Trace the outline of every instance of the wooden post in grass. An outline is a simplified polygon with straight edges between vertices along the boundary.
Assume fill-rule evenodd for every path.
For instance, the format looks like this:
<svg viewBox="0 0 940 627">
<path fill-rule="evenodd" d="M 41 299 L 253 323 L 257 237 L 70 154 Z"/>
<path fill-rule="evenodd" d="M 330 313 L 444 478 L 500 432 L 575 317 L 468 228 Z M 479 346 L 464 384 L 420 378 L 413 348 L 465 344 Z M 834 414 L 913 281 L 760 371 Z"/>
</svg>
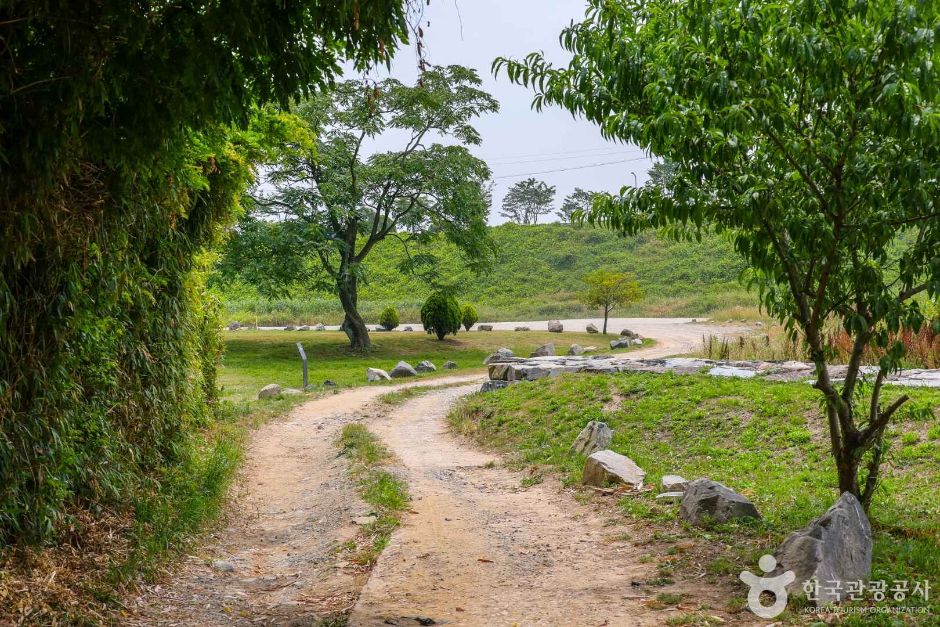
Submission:
<svg viewBox="0 0 940 627">
<path fill-rule="evenodd" d="M 296 345 L 300 355 L 302 361 L 303 379 L 303 387 L 302 389 L 306 390 L 308 386 L 309 382 L 308 373 L 308 360 L 301 342 L 297 342 Z"/>
</svg>

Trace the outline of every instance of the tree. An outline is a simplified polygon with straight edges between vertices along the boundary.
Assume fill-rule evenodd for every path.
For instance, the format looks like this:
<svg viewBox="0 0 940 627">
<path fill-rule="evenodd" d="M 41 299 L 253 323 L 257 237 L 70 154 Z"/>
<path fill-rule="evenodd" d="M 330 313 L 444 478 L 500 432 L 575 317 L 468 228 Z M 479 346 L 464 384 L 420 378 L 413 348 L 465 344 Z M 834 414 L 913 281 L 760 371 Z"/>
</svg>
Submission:
<svg viewBox="0 0 940 627">
<path fill-rule="evenodd" d="M 398 327 L 400 323 L 399 315 L 396 309 L 392 306 L 388 306 L 381 312 L 379 324 L 386 330 L 390 331 Z"/>
<path fill-rule="evenodd" d="M 675 170 L 675 165 L 665 161 L 660 161 L 653 164 L 648 173 L 648 177 L 647 186 L 657 187 L 668 192 Z"/>
<path fill-rule="evenodd" d="M 472 304 L 467 304 L 462 309 L 462 323 L 466 331 L 469 331 L 474 324 L 479 320 L 479 317 L 476 309 Z"/>
<path fill-rule="evenodd" d="M 606 334 L 609 314 L 615 309 L 643 299 L 643 292 L 632 274 L 601 269 L 585 274 L 582 279 L 588 288 L 582 296 L 582 301 L 590 307 L 598 307 L 602 309 L 604 314 L 604 320 L 602 333 Z"/>
<path fill-rule="evenodd" d="M 595 193 L 576 187 L 574 191 L 565 198 L 557 214 L 563 223 L 571 223 L 573 215 L 577 212 L 586 215 L 591 209 Z"/>
<path fill-rule="evenodd" d="M 495 61 L 513 80 L 536 88 L 535 105 L 558 104 L 599 124 L 605 136 L 635 143 L 676 166 L 667 192 L 657 187 L 624 190 L 619 197 L 604 196 L 589 219 L 627 234 L 651 227 L 668 227 L 675 236 L 688 236 L 710 228 L 728 233 L 742 257 L 750 264 L 763 307 L 804 340 L 816 368 L 815 385 L 822 395 L 840 492 L 852 492 L 868 508 L 877 485 L 886 447 L 885 430 L 908 396 L 904 395 L 884 407 L 879 400 L 886 377 L 901 365 L 904 347 L 890 338 L 903 326 L 917 330 L 925 321 L 917 296 L 940 294 L 940 225 L 938 173 L 940 162 L 940 66 L 937 62 L 938 3 L 885 0 L 766 3 L 719 0 L 706 4 L 689 0 L 591 2 L 585 20 L 564 30 L 561 41 L 574 55 L 568 67 L 554 68 L 536 53 L 521 62 Z M 828 369 L 831 357 L 822 331 L 829 321 L 838 322 L 855 341 L 842 382 L 833 380 Z M 867 347 L 873 344 L 887 350 L 872 381 L 863 384 L 860 368 Z"/>
<path fill-rule="evenodd" d="M 537 224 L 539 215 L 545 215 L 551 212 L 556 190 L 555 186 L 549 186 L 545 183 L 532 178 L 528 178 L 513 185 L 509 190 L 503 200 L 500 215 L 519 224 Z"/>
<path fill-rule="evenodd" d="M 427 333 L 436 335 L 439 340 L 443 340 L 447 334 L 457 334 L 461 326 L 462 320 L 462 310 L 453 295 L 448 290 L 438 290 L 431 294 L 423 306 L 420 313 L 422 324 Z"/>
<path fill-rule="evenodd" d="M 244 265 L 232 261 L 246 251 L 265 268 L 244 278 L 257 282 L 260 274 L 275 285 L 288 285 L 314 258 L 317 272 L 308 272 L 308 279 L 318 287 L 325 279 L 332 284 L 346 313 L 342 326 L 354 350 L 370 349 L 369 333 L 358 310 L 358 283 L 364 278 L 362 263 L 377 243 L 391 236 L 405 245 L 426 240 L 433 234 L 442 233 L 459 248 L 472 267 L 479 270 L 492 260 L 495 248 L 486 231 L 488 167 L 464 146 L 480 144 L 480 137 L 470 122 L 480 114 L 497 111 L 498 103 L 478 86 L 482 83 L 475 71 L 458 65 L 425 70 L 413 88 L 391 78 L 376 84 L 366 81 L 346 81 L 298 106 L 297 115 L 315 141 L 287 144 L 269 168 L 267 186 L 256 189 L 252 206 L 230 251 L 229 268 Z M 401 149 L 364 156 L 364 144 L 386 134 L 404 137 Z M 463 145 L 428 144 L 429 136 L 447 136 Z M 433 264 L 433 257 L 409 257 L 412 266 Z"/>
</svg>

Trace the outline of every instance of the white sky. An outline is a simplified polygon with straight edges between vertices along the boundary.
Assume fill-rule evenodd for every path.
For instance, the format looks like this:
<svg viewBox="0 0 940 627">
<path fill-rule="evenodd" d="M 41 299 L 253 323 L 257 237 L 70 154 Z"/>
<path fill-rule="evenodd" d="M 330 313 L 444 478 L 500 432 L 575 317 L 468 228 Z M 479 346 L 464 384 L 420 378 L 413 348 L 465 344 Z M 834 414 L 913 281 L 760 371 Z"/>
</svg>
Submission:
<svg viewBox="0 0 940 627">
<path fill-rule="evenodd" d="M 495 224 L 503 221 L 497 214 L 507 188 L 530 175 L 557 187 L 556 207 L 577 186 L 588 190 L 617 192 L 622 186 L 634 184 L 634 172 L 640 186 L 645 182 L 652 162 L 634 145 L 608 142 L 602 138 L 597 127 L 558 108 L 546 108 L 539 114 L 530 108 L 532 91 L 512 84 L 501 74 L 497 80 L 490 71 L 491 62 L 498 56 L 521 58 L 530 52 L 541 50 L 556 64 L 567 62 L 568 57 L 558 44 L 558 34 L 572 20 L 582 19 L 585 7 L 583 0 L 433 0 L 425 9 L 423 25 L 429 60 L 434 65 L 460 64 L 476 69 L 484 82 L 484 89 L 500 101 L 500 112 L 477 120 L 475 124 L 483 139 L 482 145 L 470 149 L 489 164 L 496 185 L 490 223 Z M 369 74 L 376 79 L 392 76 L 412 85 L 417 77 L 416 55 L 413 46 L 399 50 L 389 73 L 384 67 Z M 545 171 L 571 169 L 563 172 Z"/>
</svg>

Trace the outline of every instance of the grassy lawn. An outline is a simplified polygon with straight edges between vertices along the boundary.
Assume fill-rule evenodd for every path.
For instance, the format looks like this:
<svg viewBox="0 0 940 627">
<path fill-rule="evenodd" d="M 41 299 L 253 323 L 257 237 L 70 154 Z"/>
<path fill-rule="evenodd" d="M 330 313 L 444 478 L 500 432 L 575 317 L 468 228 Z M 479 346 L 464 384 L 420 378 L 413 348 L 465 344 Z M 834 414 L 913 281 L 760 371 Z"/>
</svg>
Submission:
<svg viewBox="0 0 940 627">
<path fill-rule="evenodd" d="M 707 476 L 749 496 L 765 519 L 756 525 L 719 527 L 707 530 L 692 529 L 676 520 L 677 506 L 655 503 L 656 490 L 622 498 L 618 505 L 629 518 L 664 527 L 677 538 L 686 537 L 706 546 L 706 569 L 711 579 L 723 577 L 732 582 L 745 567 L 756 572 L 757 557 L 773 550 L 787 534 L 825 511 L 837 498 L 837 483 L 820 412 L 818 393 L 808 385 L 710 377 L 638 373 L 612 376 L 572 375 L 515 385 L 496 392 L 468 397 L 450 416 L 455 428 L 492 448 L 510 453 L 520 466 L 554 467 L 569 484 L 579 482 L 583 460 L 567 450 L 588 420 L 604 420 L 616 431 L 611 448 L 629 456 L 648 472 L 648 482 L 657 486 L 663 474 L 675 473 L 690 479 Z M 873 580 L 929 581 L 935 589 L 940 575 L 940 390 L 906 389 L 912 398 L 889 434 L 890 448 L 883 470 L 884 477 L 870 514 L 875 534 Z M 890 606 L 929 605 L 935 619 L 940 615 L 940 604 L 933 589 L 929 601 L 910 596 L 902 603 L 891 601 Z M 680 560 L 665 558 L 666 570 L 704 559 L 691 555 Z M 867 616 L 852 624 L 892 624 L 888 618 Z M 885 404 L 901 392 L 896 388 L 886 388 Z M 914 410 L 930 408 L 933 418 Z"/>
<path fill-rule="evenodd" d="M 234 400 L 253 399 L 261 387 L 270 383 L 299 388 L 302 384 L 302 370 L 296 343 L 301 341 L 308 357 L 310 383 L 318 386 L 328 379 L 343 387 L 366 385 L 365 373 L 369 366 L 389 371 L 402 359 L 414 365 L 427 358 L 438 367 L 437 372 L 421 375 L 421 379 L 484 371 L 483 359 L 500 347 L 508 347 L 518 355 L 526 356 L 539 345 L 553 341 L 559 354 L 564 354 L 572 343 L 598 346 L 606 354 L 626 352 L 633 349 L 608 350 L 608 342 L 617 336 L 600 334 L 497 331 L 489 332 L 463 332 L 440 341 L 426 333 L 408 332 L 372 333 L 373 351 L 366 355 L 350 353 L 345 335 L 340 332 L 301 332 L 240 330 L 236 332 L 225 332 L 226 347 L 220 379 L 225 397 Z M 442 370 L 443 363 L 450 359 L 458 364 L 457 370 Z"/>
</svg>

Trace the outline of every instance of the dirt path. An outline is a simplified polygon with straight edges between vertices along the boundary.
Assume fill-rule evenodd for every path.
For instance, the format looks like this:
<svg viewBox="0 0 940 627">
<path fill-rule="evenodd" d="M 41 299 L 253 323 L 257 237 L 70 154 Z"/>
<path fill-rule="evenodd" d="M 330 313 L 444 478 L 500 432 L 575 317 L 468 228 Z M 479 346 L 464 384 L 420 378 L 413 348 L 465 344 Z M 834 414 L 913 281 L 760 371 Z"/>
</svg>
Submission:
<svg viewBox="0 0 940 627">
<path fill-rule="evenodd" d="M 419 625 L 424 618 L 451 625 L 661 625 L 671 614 L 648 608 L 644 603 L 663 589 L 639 585 L 656 577 L 656 566 L 641 559 L 650 549 L 629 526 L 611 520 L 592 507 L 578 504 L 571 494 L 561 491 L 555 482 L 521 488 L 523 474 L 495 466 L 496 459 L 469 446 L 449 433 L 444 422 L 447 411 L 455 400 L 475 388 L 465 387 L 434 392 L 410 402 L 391 415 L 371 422 L 370 428 L 380 436 L 401 461 L 412 496 L 412 508 L 378 562 L 351 615 L 350 626 Z M 720 592 L 694 591 L 695 607 L 702 602 L 721 607 Z"/>
</svg>

